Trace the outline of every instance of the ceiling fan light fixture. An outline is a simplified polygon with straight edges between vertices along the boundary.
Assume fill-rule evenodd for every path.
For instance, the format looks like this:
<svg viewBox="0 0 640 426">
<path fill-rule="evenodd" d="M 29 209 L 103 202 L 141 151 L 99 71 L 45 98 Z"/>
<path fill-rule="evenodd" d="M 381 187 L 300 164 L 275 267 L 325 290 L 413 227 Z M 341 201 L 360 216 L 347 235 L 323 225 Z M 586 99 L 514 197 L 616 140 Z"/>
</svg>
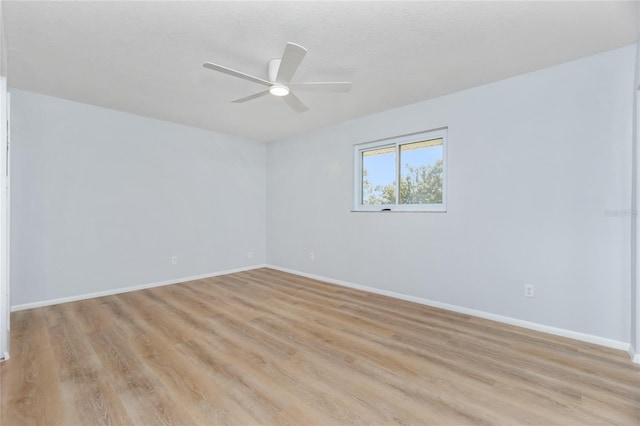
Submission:
<svg viewBox="0 0 640 426">
<path fill-rule="evenodd" d="M 274 85 L 269 88 L 269 91 L 272 95 L 280 97 L 287 96 L 290 92 L 289 88 L 283 85 Z"/>
</svg>

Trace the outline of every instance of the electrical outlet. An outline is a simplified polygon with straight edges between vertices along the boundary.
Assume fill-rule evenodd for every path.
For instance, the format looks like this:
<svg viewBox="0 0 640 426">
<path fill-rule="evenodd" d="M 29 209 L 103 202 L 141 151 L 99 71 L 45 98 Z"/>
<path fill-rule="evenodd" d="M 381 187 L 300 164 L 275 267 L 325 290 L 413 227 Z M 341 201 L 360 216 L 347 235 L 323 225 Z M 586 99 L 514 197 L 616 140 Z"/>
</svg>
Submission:
<svg viewBox="0 0 640 426">
<path fill-rule="evenodd" d="M 534 296 L 534 286 L 529 284 L 525 284 L 524 289 L 524 295 L 527 297 L 533 298 Z"/>
<path fill-rule="evenodd" d="M 178 259 L 177 256 L 172 256 L 171 261 L 171 263 L 175 265 L 176 264 L 178 263 Z"/>
<path fill-rule="evenodd" d="M 312 250 L 310 253 L 309 251 L 309 259 L 312 261 L 316 260 L 315 259 L 315 254 Z"/>
<path fill-rule="evenodd" d="M 252 252 L 254 251 L 249 251 L 248 254 L 248 258 L 253 258 L 254 253 Z"/>
</svg>

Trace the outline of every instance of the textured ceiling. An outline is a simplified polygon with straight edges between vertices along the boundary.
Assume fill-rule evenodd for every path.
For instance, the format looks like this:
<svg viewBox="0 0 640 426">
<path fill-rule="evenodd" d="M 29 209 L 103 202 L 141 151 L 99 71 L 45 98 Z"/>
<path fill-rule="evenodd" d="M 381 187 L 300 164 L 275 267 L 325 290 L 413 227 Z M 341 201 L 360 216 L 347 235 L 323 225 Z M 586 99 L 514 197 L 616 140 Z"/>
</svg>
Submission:
<svg viewBox="0 0 640 426">
<path fill-rule="evenodd" d="M 633 43 L 638 33 L 638 2 L 217 2 L 31 2 L 3 1 L 9 52 L 8 77 L 10 86 L 86 103 L 264 141 L 276 139 L 513 76 Z M 353 90 L 346 94 L 299 92 L 298 96 L 311 108 L 307 113 L 296 114 L 281 100 L 270 95 L 245 104 L 232 104 L 228 101 L 262 90 L 262 86 L 202 68 L 207 60 L 265 78 L 267 60 L 280 56 L 287 41 L 302 45 L 309 50 L 293 81 L 352 80 Z"/>
</svg>

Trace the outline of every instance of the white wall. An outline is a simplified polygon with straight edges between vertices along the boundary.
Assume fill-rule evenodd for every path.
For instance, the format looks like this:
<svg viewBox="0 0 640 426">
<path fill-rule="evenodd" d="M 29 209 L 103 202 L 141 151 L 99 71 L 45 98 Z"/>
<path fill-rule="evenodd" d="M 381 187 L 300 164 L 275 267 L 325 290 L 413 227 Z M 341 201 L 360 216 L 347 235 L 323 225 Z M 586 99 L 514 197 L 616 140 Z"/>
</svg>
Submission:
<svg viewBox="0 0 640 426">
<path fill-rule="evenodd" d="M 4 23 L 3 6 L 0 1 L 0 360 L 6 359 L 9 351 L 9 328 L 10 324 L 8 270 L 8 243 L 7 196 L 8 186 L 6 168 L 8 164 L 6 155 L 7 151 L 8 138 L 7 117 L 8 100 L 7 91 L 7 50 L 4 31 Z"/>
<path fill-rule="evenodd" d="M 265 145 L 238 138 L 23 91 L 12 89 L 12 145 L 11 150 L 12 172 L 12 224 L 11 289 L 13 306 L 116 289 L 261 264 L 265 263 Z M 170 264 L 173 255 L 178 256 L 178 265 Z M 248 251 L 254 251 L 254 258 L 248 259 Z"/>
<path fill-rule="evenodd" d="M 637 93 L 640 88 L 640 41 L 636 45 L 636 49 L 634 81 L 634 86 L 630 89 L 633 94 L 633 105 L 634 107 L 632 116 L 633 122 L 632 149 L 632 197 L 631 220 L 631 302 L 631 345 L 632 349 L 631 353 L 635 355 L 636 362 L 640 362 L 640 292 L 638 287 L 640 280 L 640 262 L 638 258 L 640 254 L 640 228 L 638 225 L 639 200 L 640 194 L 640 174 L 638 169 L 640 166 L 640 159 L 638 158 L 640 154 L 639 145 L 640 98 Z"/>
<path fill-rule="evenodd" d="M 630 247 L 632 92 L 635 48 L 630 46 L 499 82 L 363 118 L 287 140 L 269 143 L 267 150 L 267 262 L 272 265 L 335 279 L 625 342 L 630 342 Z M 352 202 L 352 144 L 445 126 L 449 127 L 448 213 L 350 213 Z M 535 285 L 535 299 L 524 298 L 524 283 Z M 315 251 L 315 262 L 309 259 L 309 251 Z"/>
</svg>

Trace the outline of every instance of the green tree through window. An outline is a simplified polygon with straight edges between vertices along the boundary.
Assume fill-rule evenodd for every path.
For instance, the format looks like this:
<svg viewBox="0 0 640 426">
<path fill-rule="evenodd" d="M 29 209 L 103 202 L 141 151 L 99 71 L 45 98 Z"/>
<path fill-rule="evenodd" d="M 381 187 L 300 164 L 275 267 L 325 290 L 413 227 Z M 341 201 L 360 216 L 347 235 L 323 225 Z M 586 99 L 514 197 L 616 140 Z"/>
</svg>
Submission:
<svg viewBox="0 0 640 426">
<path fill-rule="evenodd" d="M 443 160 L 439 159 L 434 163 L 430 165 L 411 166 L 406 163 L 405 168 L 408 172 L 400 183 L 400 204 L 437 204 L 442 203 L 443 175 Z M 363 204 L 377 205 L 384 204 L 395 204 L 395 190 L 396 182 L 387 186 L 378 185 L 374 188 L 368 178 L 368 173 L 367 169 L 363 169 Z"/>
</svg>

